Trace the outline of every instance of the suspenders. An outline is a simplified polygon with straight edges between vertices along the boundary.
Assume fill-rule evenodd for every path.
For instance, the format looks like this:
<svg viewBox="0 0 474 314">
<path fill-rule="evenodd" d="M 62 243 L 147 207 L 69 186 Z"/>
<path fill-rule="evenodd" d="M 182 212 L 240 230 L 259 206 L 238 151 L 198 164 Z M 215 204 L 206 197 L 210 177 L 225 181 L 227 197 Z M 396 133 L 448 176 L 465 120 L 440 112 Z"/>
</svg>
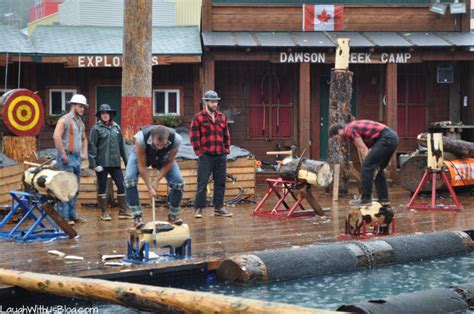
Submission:
<svg viewBox="0 0 474 314">
<path fill-rule="evenodd" d="M 68 151 L 69 153 L 73 153 L 74 149 L 74 135 L 73 122 L 72 118 L 68 113 L 66 116 L 68 121 L 69 133 L 69 142 Z M 78 122 L 79 133 L 81 130 Z"/>
</svg>

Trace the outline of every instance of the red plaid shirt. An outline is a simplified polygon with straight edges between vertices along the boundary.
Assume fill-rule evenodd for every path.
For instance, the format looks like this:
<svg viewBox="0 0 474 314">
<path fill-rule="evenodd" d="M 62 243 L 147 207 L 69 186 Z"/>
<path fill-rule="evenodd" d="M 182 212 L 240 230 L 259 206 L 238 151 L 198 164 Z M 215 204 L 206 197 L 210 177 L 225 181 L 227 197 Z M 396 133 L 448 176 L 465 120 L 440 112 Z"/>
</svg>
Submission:
<svg viewBox="0 0 474 314">
<path fill-rule="evenodd" d="M 368 148 L 372 147 L 377 139 L 379 138 L 380 134 L 387 126 L 381 123 L 369 120 L 356 120 L 349 123 L 344 127 L 344 131 L 346 138 L 352 140 L 356 138 L 362 138 L 363 142 L 367 145 Z"/>
<path fill-rule="evenodd" d="M 205 109 L 195 115 L 191 123 L 190 132 L 190 140 L 196 155 L 198 156 L 204 153 L 212 155 L 219 155 L 224 153 L 228 154 L 230 151 L 230 136 L 226 116 L 219 112 L 215 112 L 215 123 L 212 118 Z"/>
</svg>

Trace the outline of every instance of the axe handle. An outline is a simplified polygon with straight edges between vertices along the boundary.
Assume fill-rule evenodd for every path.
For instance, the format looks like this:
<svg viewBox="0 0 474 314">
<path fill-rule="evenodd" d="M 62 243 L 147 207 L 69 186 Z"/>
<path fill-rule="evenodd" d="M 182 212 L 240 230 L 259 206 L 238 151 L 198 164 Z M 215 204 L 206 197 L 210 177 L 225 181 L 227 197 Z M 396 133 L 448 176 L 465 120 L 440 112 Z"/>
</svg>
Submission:
<svg viewBox="0 0 474 314">
<path fill-rule="evenodd" d="M 269 151 L 265 153 L 268 155 L 291 155 L 293 154 L 292 150 L 288 150 L 286 151 Z"/>
<path fill-rule="evenodd" d="M 152 214 L 153 224 L 155 224 L 156 218 L 156 212 L 155 197 L 153 197 L 152 200 Z M 156 242 L 156 224 L 155 227 L 153 229 L 153 240 L 155 244 Z"/>
</svg>

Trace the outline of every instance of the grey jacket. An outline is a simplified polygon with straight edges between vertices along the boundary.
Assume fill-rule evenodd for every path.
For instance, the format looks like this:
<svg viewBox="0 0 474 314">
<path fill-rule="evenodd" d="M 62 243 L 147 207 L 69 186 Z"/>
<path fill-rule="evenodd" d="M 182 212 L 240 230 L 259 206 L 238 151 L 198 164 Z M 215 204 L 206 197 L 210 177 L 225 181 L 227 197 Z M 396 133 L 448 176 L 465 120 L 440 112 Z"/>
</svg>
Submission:
<svg viewBox="0 0 474 314">
<path fill-rule="evenodd" d="M 98 166 L 107 167 L 121 167 L 121 162 L 120 158 L 122 157 L 126 166 L 128 159 L 128 152 L 125 146 L 120 126 L 114 121 L 112 125 L 107 126 L 100 121 L 93 126 L 90 132 L 90 137 L 88 150 L 89 156 L 89 167 L 94 168 Z"/>
</svg>

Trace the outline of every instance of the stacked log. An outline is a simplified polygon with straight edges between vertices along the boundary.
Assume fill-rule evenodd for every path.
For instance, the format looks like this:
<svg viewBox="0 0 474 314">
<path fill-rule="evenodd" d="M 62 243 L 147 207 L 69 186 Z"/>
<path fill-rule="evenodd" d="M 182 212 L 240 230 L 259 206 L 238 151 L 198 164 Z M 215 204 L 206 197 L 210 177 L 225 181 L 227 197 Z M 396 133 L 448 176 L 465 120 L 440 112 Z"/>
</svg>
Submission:
<svg viewBox="0 0 474 314">
<path fill-rule="evenodd" d="M 24 172 L 24 168 L 22 164 L 17 164 L 12 166 L 0 168 L 0 183 L 1 181 L 0 190 L 0 204 L 4 204 L 11 203 L 11 198 L 9 192 L 12 190 L 22 190 L 22 177 Z"/>
<path fill-rule="evenodd" d="M 238 182 L 234 183 L 227 181 L 226 188 L 225 199 L 239 195 L 239 187 L 243 187 L 245 196 L 253 196 L 255 193 L 256 178 L 255 171 L 255 160 L 247 158 L 240 158 L 233 161 L 227 161 L 227 173 L 234 176 Z M 197 187 L 197 161 L 193 160 L 177 160 L 178 164 L 181 170 L 181 174 L 186 183 L 182 201 L 184 201 L 194 198 Z M 96 180 L 95 176 L 81 178 L 80 187 L 79 202 L 84 203 L 96 203 L 97 195 Z M 138 186 L 139 196 L 143 203 L 147 204 L 149 201 L 148 189 L 141 178 L 139 178 Z M 162 197 L 166 197 L 168 190 L 166 181 L 164 178 L 160 183 L 157 190 L 158 195 Z M 156 178 L 158 172 L 152 168 L 148 170 L 152 180 Z M 114 183 L 114 190 L 116 194 L 116 188 Z M 211 184 L 211 189 L 213 188 L 213 184 Z"/>
<path fill-rule="evenodd" d="M 468 157 L 474 157 L 474 143 L 466 141 L 453 139 L 445 136 L 443 136 L 443 148 L 445 152 L 450 152 L 456 155 L 461 158 Z M 427 147 L 427 133 L 423 133 L 418 135 L 417 139 L 419 144 L 422 146 Z"/>
<path fill-rule="evenodd" d="M 23 161 L 35 159 L 36 145 L 36 138 L 32 136 L 4 136 L 3 139 L 4 153 L 10 158 L 15 160 L 19 163 L 23 163 Z"/>
</svg>

